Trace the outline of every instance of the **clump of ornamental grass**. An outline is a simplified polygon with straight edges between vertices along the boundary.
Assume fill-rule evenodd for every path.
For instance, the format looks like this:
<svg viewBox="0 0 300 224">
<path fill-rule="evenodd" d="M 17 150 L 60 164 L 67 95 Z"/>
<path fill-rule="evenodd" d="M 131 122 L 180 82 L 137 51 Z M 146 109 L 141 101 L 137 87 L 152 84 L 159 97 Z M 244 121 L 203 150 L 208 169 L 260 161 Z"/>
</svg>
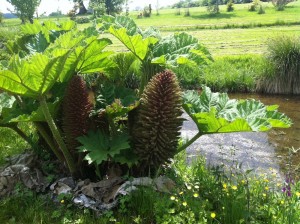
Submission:
<svg viewBox="0 0 300 224">
<path fill-rule="evenodd" d="M 286 94 L 300 94 L 300 37 L 283 36 L 279 36 L 269 40 L 268 45 L 268 50 L 266 56 L 267 62 L 264 76 L 258 81 L 257 88 L 258 91 L 267 93 Z"/>
</svg>

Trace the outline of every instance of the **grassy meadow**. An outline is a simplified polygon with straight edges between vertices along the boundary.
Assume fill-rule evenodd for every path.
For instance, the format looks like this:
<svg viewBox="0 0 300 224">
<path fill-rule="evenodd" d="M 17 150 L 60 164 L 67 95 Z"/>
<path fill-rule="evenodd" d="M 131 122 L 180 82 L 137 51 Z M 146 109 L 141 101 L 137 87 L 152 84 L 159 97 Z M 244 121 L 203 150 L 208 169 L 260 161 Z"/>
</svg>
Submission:
<svg viewBox="0 0 300 224">
<path fill-rule="evenodd" d="M 180 10 L 180 15 L 176 15 L 179 9 L 164 9 L 159 11 L 159 15 L 155 15 L 155 11 L 150 18 L 139 19 L 136 21 L 138 25 L 143 27 L 154 26 L 160 28 L 160 30 L 172 30 L 172 31 L 197 29 L 220 28 L 242 27 L 267 26 L 281 24 L 289 24 L 300 23 L 299 12 L 300 2 L 294 2 L 289 4 L 284 11 L 276 11 L 271 3 L 262 2 L 263 7 L 265 10 L 265 14 L 258 14 L 257 11 L 251 12 L 247 10 L 251 4 L 234 4 L 234 12 L 226 12 L 226 5 L 220 5 L 220 14 L 214 15 L 209 15 L 207 11 L 206 7 L 201 7 L 189 8 L 190 16 L 184 16 L 185 8 Z M 132 18 L 136 18 L 138 13 L 133 11 L 130 15 Z"/>
<path fill-rule="evenodd" d="M 164 167 L 159 174 L 166 175 L 174 181 L 175 186 L 169 194 L 161 193 L 148 188 L 142 188 L 130 195 L 121 197 L 117 208 L 100 214 L 85 208 L 77 208 L 71 202 L 70 196 L 62 195 L 54 201 L 46 195 L 34 193 L 20 185 L 16 186 L 14 195 L 0 200 L 0 223 L 122 223 L 159 223 L 169 224 L 186 223 L 213 223 L 217 224 L 254 223 L 278 224 L 287 223 L 300 223 L 300 182 L 294 181 L 287 175 L 286 179 L 280 180 L 276 178 L 278 174 L 273 170 L 269 170 L 268 174 L 258 174 L 251 170 L 244 173 L 239 170 L 233 157 L 231 162 L 232 166 L 224 168 L 222 164 L 219 168 L 207 169 L 205 160 L 200 157 L 190 165 L 186 164 L 186 155 L 182 151 L 172 162 L 169 167 Z M 282 35 L 295 36 L 300 36 L 300 0 L 289 4 L 284 11 L 276 11 L 271 3 L 262 3 L 266 14 L 260 14 L 248 11 L 250 4 L 234 4 L 234 12 L 226 12 L 226 6 L 220 6 L 220 14 L 213 16 L 208 15 L 205 7 L 190 8 L 191 17 L 184 16 L 184 9 L 180 10 L 180 15 L 176 15 L 177 9 L 160 9 L 157 16 L 155 10 L 150 18 L 137 19 L 138 12 L 130 12 L 130 15 L 138 25 L 145 29 L 150 26 L 154 26 L 158 28 L 163 36 L 176 32 L 185 31 L 198 38 L 210 51 L 214 60 L 199 73 L 192 73 L 179 79 L 184 88 L 198 88 L 202 83 L 210 86 L 213 91 L 240 92 L 250 92 L 255 91 L 256 79 L 260 77 L 265 69 L 265 62 L 264 55 L 267 51 L 267 44 L 273 37 Z M 5 157 L 19 153 L 30 147 L 26 142 L 9 129 L 0 127 L 0 164 L 4 163 Z M 19 32 L 20 19 L 6 19 L 0 26 L 0 59 L 10 57 L 2 52 L 5 41 L 13 39 Z M 109 36 L 114 43 L 109 48 L 115 51 L 123 51 L 124 49 L 117 39 L 104 33 L 103 37 Z M 35 140 L 31 126 L 22 123 L 21 128 Z M 78 24 L 79 29 L 85 28 L 88 24 Z M 60 21 L 70 18 L 49 18 Z M 49 20 L 44 18 L 40 20 Z"/>
</svg>

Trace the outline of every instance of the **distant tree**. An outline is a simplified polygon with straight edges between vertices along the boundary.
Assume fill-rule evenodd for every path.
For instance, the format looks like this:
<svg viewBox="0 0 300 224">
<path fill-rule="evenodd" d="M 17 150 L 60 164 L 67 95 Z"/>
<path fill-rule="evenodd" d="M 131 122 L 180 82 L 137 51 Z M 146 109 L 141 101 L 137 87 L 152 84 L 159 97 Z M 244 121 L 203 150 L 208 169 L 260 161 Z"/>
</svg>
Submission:
<svg viewBox="0 0 300 224">
<path fill-rule="evenodd" d="M 156 15 L 159 15 L 159 0 L 157 0 L 156 7 Z"/>
<path fill-rule="evenodd" d="M 191 4 L 191 0 L 185 0 L 185 5 L 184 3 L 185 11 L 185 16 L 190 16 L 190 12 L 189 9 Z"/>
<path fill-rule="evenodd" d="M 273 4 L 277 11 L 283 11 L 285 7 L 288 3 L 295 1 L 293 0 L 272 0 L 272 4 Z"/>
<path fill-rule="evenodd" d="M 208 4 L 207 8 L 208 12 L 212 15 L 215 15 L 219 13 L 219 8 L 220 0 L 208 0 Z"/>
<path fill-rule="evenodd" d="M 2 23 L 4 18 L 4 16 L 2 12 L 0 10 L 0 23 Z"/>
<path fill-rule="evenodd" d="M 73 8 L 78 8 L 79 10 L 78 14 L 81 15 L 86 14 L 87 12 L 87 10 L 83 2 L 83 0 L 73 0 L 74 4 L 75 2 L 75 7 Z"/>
<path fill-rule="evenodd" d="M 52 12 L 48 15 L 51 17 L 55 17 L 62 16 L 62 11 L 58 9 L 56 12 Z M 42 16 L 42 15 L 41 14 L 41 16 Z"/>
<path fill-rule="evenodd" d="M 227 12 L 231 12 L 234 11 L 234 5 L 233 0 L 229 0 L 226 5 L 226 10 Z"/>
<path fill-rule="evenodd" d="M 90 5 L 96 4 L 94 5 L 99 5 L 100 2 L 105 4 L 106 14 L 111 15 L 120 14 L 118 13 L 122 12 L 122 6 L 125 4 L 126 0 L 90 0 Z"/>
<path fill-rule="evenodd" d="M 93 10 L 93 13 L 95 17 L 98 17 L 105 14 L 106 12 L 105 0 L 90 0 L 89 4 L 89 8 Z"/>
<path fill-rule="evenodd" d="M 125 0 L 125 8 L 126 14 L 125 12 L 126 16 L 129 16 L 129 0 Z"/>
<path fill-rule="evenodd" d="M 10 4 L 14 6 L 14 10 L 12 11 L 13 10 L 9 10 L 23 21 L 21 22 L 24 23 L 27 21 L 33 23 L 33 16 L 37 9 L 41 1 L 42 0 L 7 0 Z"/>
<path fill-rule="evenodd" d="M 105 0 L 106 12 L 109 15 L 120 14 L 118 13 L 122 12 L 122 6 L 125 2 L 125 0 Z"/>
</svg>

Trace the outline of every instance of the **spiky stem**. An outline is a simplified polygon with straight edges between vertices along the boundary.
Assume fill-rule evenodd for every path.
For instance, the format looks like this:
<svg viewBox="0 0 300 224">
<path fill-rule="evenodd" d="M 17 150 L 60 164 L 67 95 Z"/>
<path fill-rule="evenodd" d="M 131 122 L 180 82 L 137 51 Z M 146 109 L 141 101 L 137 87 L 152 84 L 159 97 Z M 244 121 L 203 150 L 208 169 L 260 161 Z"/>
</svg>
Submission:
<svg viewBox="0 0 300 224">
<path fill-rule="evenodd" d="M 43 113 L 47 122 L 52 133 L 54 138 L 59 146 L 63 154 L 70 172 L 71 172 L 72 175 L 74 175 L 77 169 L 76 168 L 74 160 L 72 156 L 67 148 L 55 123 L 49 111 L 49 109 L 44 96 L 41 96 L 40 98 L 40 102 Z"/>
<path fill-rule="evenodd" d="M 193 138 L 189 140 L 184 144 L 180 147 L 178 149 L 178 153 L 184 150 L 188 147 L 200 137 L 202 136 L 202 133 L 200 132 L 198 132 Z"/>
</svg>

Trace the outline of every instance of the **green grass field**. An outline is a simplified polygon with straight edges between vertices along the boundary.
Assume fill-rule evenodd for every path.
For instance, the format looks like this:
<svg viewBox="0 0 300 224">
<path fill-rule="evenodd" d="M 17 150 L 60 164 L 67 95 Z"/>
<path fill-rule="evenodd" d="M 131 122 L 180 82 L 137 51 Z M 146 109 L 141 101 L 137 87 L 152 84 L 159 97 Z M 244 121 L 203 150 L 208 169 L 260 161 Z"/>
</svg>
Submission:
<svg viewBox="0 0 300 224">
<path fill-rule="evenodd" d="M 136 21 L 138 25 L 144 27 L 155 26 L 163 30 L 178 30 L 184 29 L 188 30 L 198 28 L 210 28 L 232 26 L 250 26 L 269 25 L 278 23 L 300 23 L 300 2 L 298 1 L 289 4 L 284 11 L 276 11 L 271 3 L 262 3 L 266 13 L 264 14 L 259 14 L 256 12 L 249 12 L 248 9 L 251 4 L 234 4 L 234 12 L 226 12 L 226 6 L 224 5 L 220 6 L 220 14 L 214 16 L 210 16 L 205 7 L 194 8 L 190 8 L 190 12 L 191 16 L 187 17 L 184 16 L 184 9 L 181 9 L 181 15 L 175 15 L 178 9 L 165 9 L 159 11 L 160 15 L 159 16 L 153 15 L 149 18 L 137 19 Z M 131 15 L 134 20 L 137 16 L 138 12 L 132 12 Z"/>
<path fill-rule="evenodd" d="M 250 4 L 235 4 L 235 10 L 232 12 L 226 12 L 225 5 L 220 6 L 221 13 L 216 16 L 211 16 L 206 12 L 206 7 L 190 8 L 191 17 L 184 17 L 184 9 L 181 9 L 181 15 L 175 15 L 176 9 L 164 9 L 159 11 L 160 15 L 158 16 L 154 14 L 149 18 L 136 19 L 138 12 L 132 11 L 130 15 L 140 27 L 144 29 L 150 26 L 158 27 L 161 31 L 162 35 L 167 35 L 175 31 L 185 31 L 197 37 L 211 52 L 213 56 L 231 55 L 256 54 L 261 54 L 265 52 L 268 39 L 278 35 L 300 35 L 300 1 L 296 1 L 288 5 L 284 11 L 276 11 L 271 3 L 262 3 L 265 8 L 266 14 L 257 14 L 257 12 L 249 12 L 248 8 Z M 11 31 L 16 29 L 21 21 L 17 19 L 7 19 L 0 27 L 0 36 L 4 34 L 15 33 Z M 116 51 L 121 51 L 125 49 L 115 38 L 111 38 L 114 44 L 111 48 Z M 65 17 L 63 18 L 50 18 L 53 20 L 61 21 L 69 18 Z M 88 24 L 79 24 L 79 28 L 83 28 L 88 26 Z M 41 20 L 46 20 L 49 18 L 44 18 Z"/>
</svg>

